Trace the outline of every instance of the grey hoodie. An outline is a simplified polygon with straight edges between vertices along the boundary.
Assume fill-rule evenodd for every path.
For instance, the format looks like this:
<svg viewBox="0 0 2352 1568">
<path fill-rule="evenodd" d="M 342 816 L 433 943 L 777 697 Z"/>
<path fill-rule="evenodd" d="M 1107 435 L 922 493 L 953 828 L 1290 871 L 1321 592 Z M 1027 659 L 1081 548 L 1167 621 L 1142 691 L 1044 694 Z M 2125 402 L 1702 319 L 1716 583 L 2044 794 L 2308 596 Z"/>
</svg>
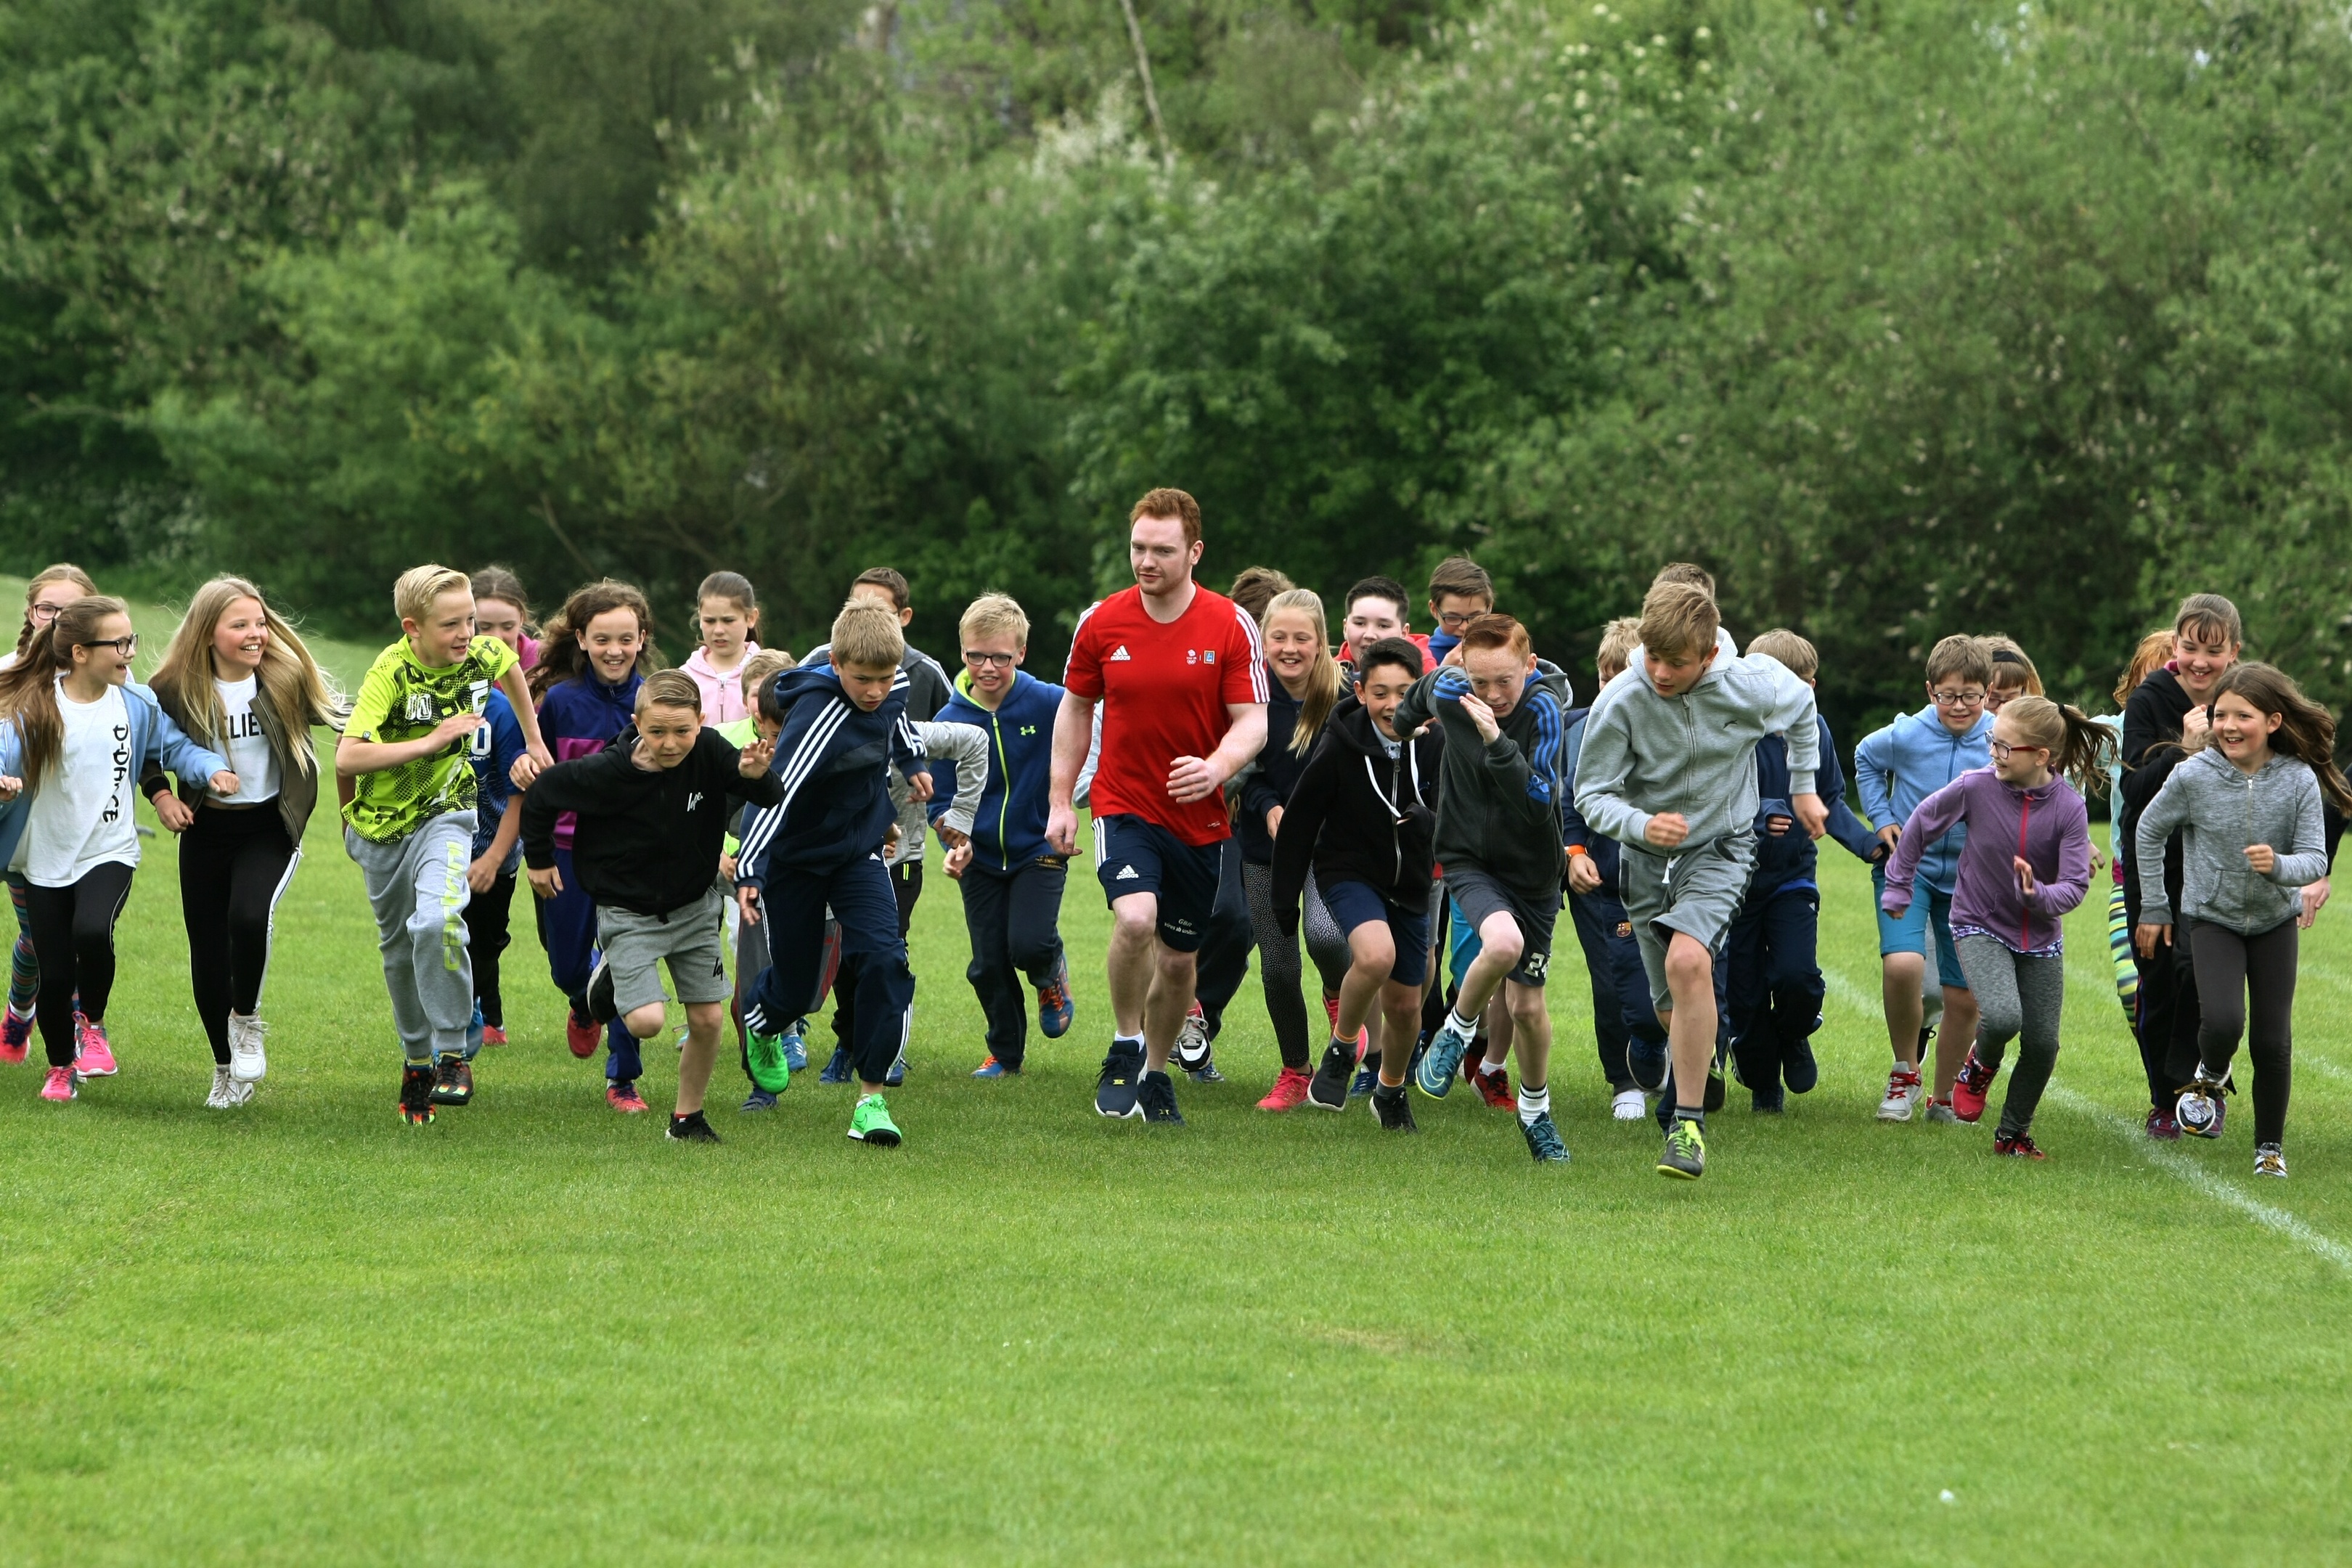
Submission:
<svg viewBox="0 0 2352 1568">
<path fill-rule="evenodd" d="M 2184 915 L 2249 936 L 2270 929 L 2298 912 L 2294 889 L 2318 880 L 2328 873 L 2320 790 L 2314 771 L 2299 760 L 2273 755 L 2254 775 L 2247 776 L 2211 745 L 2191 753 L 2176 766 L 2137 821 L 2129 867 L 2141 879 L 2141 924 L 2169 925 L 2174 918 L 2164 887 L 2165 841 L 2179 828 L 2183 848 Z M 2267 877 L 2253 871 L 2242 853 L 2246 847 L 2270 845 L 2278 858 Z"/>
<path fill-rule="evenodd" d="M 1638 658 L 1602 689 L 1586 721 L 1575 782 L 1575 805 L 1591 826 L 1626 845 L 1645 846 L 1644 831 L 1652 815 L 1676 811 L 1689 821 L 1685 851 L 1728 835 L 1750 830 L 1759 805 L 1753 752 L 1764 735 L 1786 735 L 1791 795 L 1814 794 L 1820 739 L 1812 689 L 1776 660 L 1765 656 L 1727 657 L 1719 642 L 1716 658 L 1690 691 L 1675 698 L 1660 697 Z"/>
</svg>

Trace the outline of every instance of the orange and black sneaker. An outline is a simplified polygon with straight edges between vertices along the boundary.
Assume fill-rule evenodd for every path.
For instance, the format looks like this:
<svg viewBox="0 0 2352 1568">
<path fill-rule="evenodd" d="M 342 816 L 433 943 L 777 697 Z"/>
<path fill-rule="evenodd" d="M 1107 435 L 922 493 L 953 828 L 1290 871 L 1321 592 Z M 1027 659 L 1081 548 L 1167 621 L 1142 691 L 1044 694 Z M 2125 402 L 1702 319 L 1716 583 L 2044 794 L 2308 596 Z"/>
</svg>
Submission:
<svg viewBox="0 0 2352 1568">
<path fill-rule="evenodd" d="M 433 1091 L 435 1085 L 434 1070 L 428 1066 L 411 1064 L 404 1068 L 399 1101 L 400 1112 L 404 1122 L 411 1126 L 428 1126 L 434 1119 Z"/>
<path fill-rule="evenodd" d="M 443 1055 L 436 1062 L 430 1096 L 432 1103 L 438 1105 L 462 1106 L 469 1103 L 474 1089 L 470 1067 L 459 1055 Z"/>
</svg>

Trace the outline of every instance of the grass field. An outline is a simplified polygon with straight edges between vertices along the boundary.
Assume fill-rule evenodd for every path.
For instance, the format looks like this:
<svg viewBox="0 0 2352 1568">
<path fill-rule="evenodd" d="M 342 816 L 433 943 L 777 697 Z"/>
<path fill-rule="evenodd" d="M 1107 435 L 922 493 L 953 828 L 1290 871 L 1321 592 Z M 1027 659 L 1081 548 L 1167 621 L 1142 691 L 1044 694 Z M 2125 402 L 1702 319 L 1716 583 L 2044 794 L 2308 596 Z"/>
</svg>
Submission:
<svg viewBox="0 0 2352 1568">
<path fill-rule="evenodd" d="M 2306 942 L 2289 1183 L 2254 1184 L 2243 1100 L 2222 1142 L 2154 1150 L 2132 1134 L 2145 1093 L 2091 917 L 2072 926 L 2067 1043 L 2038 1132 L 2048 1163 L 1996 1162 L 1984 1128 L 1875 1124 L 1885 1065 L 1864 874 L 1824 856 L 1830 1000 L 1821 1088 L 1771 1121 L 1734 1107 L 1710 1121 L 1711 1173 L 1694 1186 L 1654 1175 L 1655 1130 L 1608 1121 L 1579 965 L 1558 972 L 1555 1103 L 1574 1163 L 1535 1168 L 1509 1120 L 1465 1096 L 1416 1103 L 1423 1137 L 1382 1139 L 1367 1112 L 1254 1112 L 1276 1058 L 1253 974 L 1219 1047 L 1227 1085 L 1180 1087 L 1185 1129 L 1100 1121 L 1088 1100 L 1106 1028 L 1101 900 L 1076 877 L 1064 915 L 1080 993 L 1077 1027 L 1013 1081 L 970 1081 L 982 1053 L 955 890 L 935 882 L 917 914 L 918 1019 L 895 1153 L 847 1142 L 848 1091 L 797 1080 L 775 1113 L 742 1118 L 731 1063 L 713 1094 L 724 1147 L 683 1147 L 603 1105 L 599 1064 L 573 1061 L 527 921 L 509 959 L 511 1046 L 484 1053 L 476 1103 L 411 1132 L 394 1115 L 397 1060 L 360 882 L 322 813 L 278 920 L 269 1079 L 245 1111 L 204 1110 L 209 1061 L 188 997 L 173 843 L 152 838 L 120 934 L 124 971 L 110 1019 L 123 1070 L 66 1108 L 37 1102 L 37 1067 L 0 1069 L 0 1561 L 35 1563 L 802 1561 L 929 1563 L 2324 1563 L 2350 1559 L 2352 1300 L 2352 944 L 2331 910 Z M 652 1047 L 646 1092 L 666 1110 L 673 1057 Z"/>
</svg>

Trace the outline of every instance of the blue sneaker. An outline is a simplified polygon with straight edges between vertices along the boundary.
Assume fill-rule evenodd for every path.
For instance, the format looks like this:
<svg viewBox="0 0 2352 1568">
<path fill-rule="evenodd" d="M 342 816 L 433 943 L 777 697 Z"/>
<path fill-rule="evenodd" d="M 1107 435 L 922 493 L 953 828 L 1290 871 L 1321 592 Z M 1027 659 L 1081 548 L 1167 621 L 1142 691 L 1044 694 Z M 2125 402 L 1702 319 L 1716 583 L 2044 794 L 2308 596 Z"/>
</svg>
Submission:
<svg viewBox="0 0 2352 1568">
<path fill-rule="evenodd" d="M 1070 1028 L 1075 1014 L 1074 996 L 1070 986 L 1066 953 L 1059 956 L 1052 977 L 1036 990 L 1040 1032 L 1047 1038 L 1059 1038 Z"/>
<path fill-rule="evenodd" d="M 1018 1076 L 1022 1070 L 1020 1066 L 1004 1064 L 991 1054 L 971 1076 L 975 1079 L 994 1079 L 1008 1076 Z"/>
<path fill-rule="evenodd" d="M 805 1042 L 806 1019 L 795 1019 L 782 1037 L 786 1066 L 793 1074 L 803 1073 L 808 1069 L 808 1058 Z"/>
<path fill-rule="evenodd" d="M 779 1102 L 779 1095 L 755 1087 L 739 1109 L 741 1112 L 759 1112 L 774 1109 Z"/>
<path fill-rule="evenodd" d="M 1145 1113 L 1139 1100 L 1146 1055 L 1139 1042 L 1132 1044 L 1115 1040 L 1104 1060 L 1098 1078 L 1095 1105 L 1098 1114 L 1112 1119 L 1141 1118 Z"/>
<path fill-rule="evenodd" d="M 1464 1058 L 1472 1043 L 1471 1037 L 1456 1033 L 1450 1023 L 1437 1031 L 1413 1076 L 1416 1086 L 1427 1096 L 1442 1099 L 1447 1095 Z"/>
<path fill-rule="evenodd" d="M 841 1084 L 848 1082 L 851 1077 L 851 1054 L 845 1046 L 836 1047 L 826 1066 L 820 1073 L 818 1081 L 822 1084 Z"/>
<path fill-rule="evenodd" d="M 1660 1040 L 1654 1043 L 1636 1037 L 1629 1041 L 1627 1050 L 1628 1068 L 1635 1086 L 1649 1093 L 1659 1093 L 1664 1089 L 1671 1067 L 1667 1041 Z"/>
<path fill-rule="evenodd" d="M 904 1084 L 907 1069 L 907 1063 L 902 1048 L 901 1052 L 895 1059 L 886 1074 L 886 1087 L 896 1088 Z"/>
<path fill-rule="evenodd" d="M 1349 1087 L 1349 1098 L 1352 1100 L 1368 1098 L 1378 1085 L 1381 1062 L 1381 1052 L 1367 1052 L 1361 1059 Z"/>
</svg>

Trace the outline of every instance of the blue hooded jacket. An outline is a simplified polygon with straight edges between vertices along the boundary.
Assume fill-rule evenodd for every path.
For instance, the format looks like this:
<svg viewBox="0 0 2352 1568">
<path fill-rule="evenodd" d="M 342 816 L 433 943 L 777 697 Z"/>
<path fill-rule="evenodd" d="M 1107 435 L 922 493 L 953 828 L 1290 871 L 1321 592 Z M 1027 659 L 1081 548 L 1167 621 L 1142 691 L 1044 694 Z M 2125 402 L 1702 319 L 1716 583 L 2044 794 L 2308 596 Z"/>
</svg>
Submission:
<svg viewBox="0 0 2352 1568">
<path fill-rule="evenodd" d="M 1785 740 L 1777 734 L 1759 740 L 1756 752 L 1759 808 L 1754 824 L 1758 854 L 1744 903 L 1756 908 L 1784 889 L 1817 886 L 1818 846 L 1794 823 L 1779 837 L 1769 832 L 1769 818 L 1793 816 Z M 1872 831 L 1856 817 L 1845 801 L 1845 783 L 1827 721 L 1816 716 L 1821 753 L 1815 775 L 1816 790 L 1829 811 L 1825 833 L 1866 863 L 1877 859 L 1881 848 Z"/>
<path fill-rule="evenodd" d="M 921 753 L 905 716 L 909 677 L 902 668 L 880 706 L 865 711 L 848 698 L 830 665 L 780 672 L 773 684 L 779 706 L 787 709 L 771 769 L 782 779 L 783 795 L 777 805 L 761 809 L 741 834 L 738 883 L 763 889 L 772 865 L 822 873 L 877 854 L 898 813 L 890 799 L 887 773 L 893 764 L 906 771 Z"/>
<path fill-rule="evenodd" d="M 1012 688 L 993 713 L 971 698 L 969 670 L 957 674 L 950 698 L 936 715 L 936 721 L 965 724 L 986 731 L 991 737 L 986 781 L 974 814 L 971 833 L 975 866 L 1005 873 L 1052 854 L 1045 838 L 1054 726 L 1065 689 L 1016 668 Z M 951 769 L 934 773 L 935 795 L 927 811 L 936 824 L 954 804 L 956 785 Z"/>
<path fill-rule="evenodd" d="M 1964 736 L 1947 730 L 1931 703 L 1864 738 L 1854 756 L 1856 781 L 1863 811 L 1877 827 L 1903 825 L 1922 801 L 1970 769 L 1989 767 L 1993 715 L 1986 711 Z M 1957 825 L 1935 843 L 1922 847 L 1915 881 L 1948 896 L 1954 889 L 1960 851 L 1966 841 L 1966 825 Z"/>
<path fill-rule="evenodd" d="M 1617 841 L 1591 828 L 1574 805 L 1574 784 L 1576 769 L 1580 754 L 1589 709 L 1580 709 L 1565 715 L 1566 725 L 1562 749 L 1562 834 L 1564 846 L 1581 846 L 1588 853 L 1601 881 L 1601 889 L 1613 898 L 1620 895 L 1621 850 Z"/>
<path fill-rule="evenodd" d="M 163 709 L 150 688 L 133 681 L 121 687 L 129 722 L 130 778 L 139 779 L 150 759 L 182 781 L 203 781 L 229 769 L 228 760 L 192 741 Z M 0 805 L 0 867 L 12 860 L 27 821 L 32 791 L 20 791 L 13 800 Z M 0 724 L 0 775 L 23 779 L 25 769 L 24 745 L 16 724 Z"/>
</svg>

